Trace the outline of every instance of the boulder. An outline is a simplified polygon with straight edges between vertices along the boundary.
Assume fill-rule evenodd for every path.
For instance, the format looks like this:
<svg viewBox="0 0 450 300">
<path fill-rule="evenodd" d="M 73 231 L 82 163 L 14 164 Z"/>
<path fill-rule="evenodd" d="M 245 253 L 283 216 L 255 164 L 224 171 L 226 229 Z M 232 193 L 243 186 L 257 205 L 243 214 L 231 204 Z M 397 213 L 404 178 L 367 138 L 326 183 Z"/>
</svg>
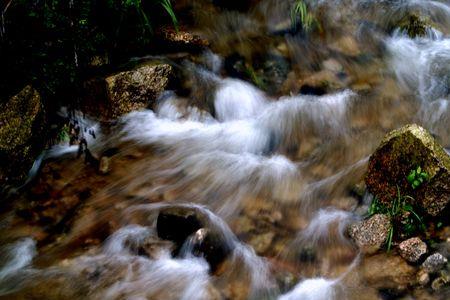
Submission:
<svg viewBox="0 0 450 300">
<path fill-rule="evenodd" d="M 357 223 L 351 224 L 348 230 L 349 235 L 359 248 L 365 253 L 373 253 L 377 251 L 382 247 L 386 240 L 388 236 L 389 231 L 391 224 L 389 217 L 386 215 L 381 214 L 377 214 L 370 217 L 370 218 Z"/>
<path fill-rule="evenodd" d="M 440 253 L 436 253 L 431 255 L 422 263 L 422 268 L 429 273 L 433 273 L 437 272 L 443 268 L 447 263 L 447 259 L 441 254 Z"/>
<path fill-rule="evenodd" d="M 404 291 L 408 286 L 416 284 L 417 269 L 409 264 L 399 256 L 385 253 L 382 253 L 377 255 L 365 258 L 362 262 L 360 267 L 362 276 L 369 286 L 379 289 L 390 289 L 396 291 Z"/>
<path fill-rule="evenodd" d="M 181 206 L 173 206 L 161 209 L 157 219 L 157 230 L 158 236 L 162 239 L 171 241 L 175 243 L 174 255 L 185 254 L 183 251 L 192 252 L 193 255 L 204 257 L 209 264 L 213 273 L 218 267 L 232 251 L 233 246 L 231 241 L 225 237 L 220 227 L 212 222 L 206 214 L 199 209 L 191 207 Z"/>
<path fill-rule="evenodd" d="M 104 77 L 95 78 L 87 81 L 84 85 L 85 96 L 82 105 L 84 111 L 93 115 L 98 116 L 104 119 L 113 119 L 132 111 L 152 106 L 163 91 L 167 89 L 173 77 L 173 68 L 168 64 L 156 62 L 150 62 L 139 66 L 132 70 L 121 72 Z"/>
<path fill-rule="evenodd" d="M 42 137 L 44 126 L 45 117 L 40 95 L 37 90 L 28 85 L 22 89 L 19 93 L 12 97 L 4 104 L 0 106 L 0 183 L 22 181 L 25 177 L 38 152 L 43 148 L 45 141 Z"/>
<path fill-rule="evenodd" d="M 370 192 L 378 197 L 382 203 L 389 205 L 394 198 L 397 197 L 397 186 L 402 194 L 411 196 L 416 200 L 415 204 L 419 206 L 431 216 L 435 216 L 441 213 L 445 208 L 450 200 L 450 158 L 445 151 L 425 129 L 415 124 L 411 124 L 390 132 L 383 140 L 380 145 L 372 155 L 369 160 L 368 172 L 365 179 L 367 187 Z M 408 173 L 420 166 L 428 175 L 429 180 L 414 190 L 407 180 Z"/>
<path fill-rule="evenodd" d="M 402 242 L 398 245 L 400 255 L 406 260 L 413 263 L 418 261 L 427 251 L 427 246 L 421 239 L 417 237 L 413 237 Z"/>
</svg>

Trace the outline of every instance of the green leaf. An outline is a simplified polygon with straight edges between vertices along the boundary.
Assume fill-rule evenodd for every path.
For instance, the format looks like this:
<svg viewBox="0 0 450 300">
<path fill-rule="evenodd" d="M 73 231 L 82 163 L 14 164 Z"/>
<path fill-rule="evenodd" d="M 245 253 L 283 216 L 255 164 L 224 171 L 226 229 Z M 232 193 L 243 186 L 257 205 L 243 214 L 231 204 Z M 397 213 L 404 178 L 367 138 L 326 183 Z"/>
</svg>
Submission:
<svg viewBox="0 0 450 300">
<path fill-rule="evenodd" d="M 407 177 L 407 181 L 410 183 L 412 183 L 414 181 L 415 177 L 415 171 L 412 171 Z"/>
<path fill-rule="evenodd" d="M 417 169 L 417 173 L 419 173 L 420 174 L 422 170 L 420 166 L 418 166 Z"/>
</svg>

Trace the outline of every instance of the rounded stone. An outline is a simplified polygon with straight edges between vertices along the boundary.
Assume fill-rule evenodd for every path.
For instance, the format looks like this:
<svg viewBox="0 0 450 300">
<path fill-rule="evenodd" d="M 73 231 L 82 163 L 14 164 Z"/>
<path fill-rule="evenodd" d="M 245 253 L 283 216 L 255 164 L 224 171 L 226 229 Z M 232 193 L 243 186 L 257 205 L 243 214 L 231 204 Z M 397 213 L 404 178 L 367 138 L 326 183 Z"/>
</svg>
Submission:
<svg viewBox="0 0 450 300">
<path fill-rule="evenodd" d="M 421 239 L 417 237 L 413 237 L 404 241 L 399 244 L 399 252 L 402 257 L 409 262 L 413 263 L 418 261 L 422 255 L 424 255 L 427 251 L 427 245 Z"/>
</svg>

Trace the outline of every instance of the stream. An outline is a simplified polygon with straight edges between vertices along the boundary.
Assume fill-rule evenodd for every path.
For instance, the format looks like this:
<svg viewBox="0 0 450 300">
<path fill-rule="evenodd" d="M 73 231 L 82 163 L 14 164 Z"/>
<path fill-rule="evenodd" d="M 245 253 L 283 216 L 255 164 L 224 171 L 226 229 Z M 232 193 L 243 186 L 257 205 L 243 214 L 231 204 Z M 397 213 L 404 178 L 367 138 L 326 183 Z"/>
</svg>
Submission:
<svg viewBox="0 0 450 300">
<path fill-rule="evenodd" d="M 364 217 L 372 197 L 364 188 L 364 178 L 369 158 L 387 132 L 410 123 L 416 123 L 430 131 L 444 148 L 450 149 L 450 2 L 418 0 L 327 0 L 307 1 L 311 11 L 321 18 L 319 34 L 310 34 L 292 29 L 290 10 L 292 1 L 260 0 L 246 10 L 219 10 L 206 1 L 180 1 L 179 6 L 188 5 L 197 21 L 193 30 L 211 41 L 211 48 L 192 59 L 176 60 L 170 54 L 161 58 L 183 73 L 190 93 L 165 92 L 152 110 L 134 111 L 112 122 L 104 123 L 77 112 L 71 117 L 83 128 L 89 151 L 97 157 L 108 156 L 108 174 L 100 174 L 77 155 L 79 147 L 62 144 L 47 150 L 36 162 L 27 187 L 16 191 L 14 204 L 0 215 L 0 299 L 302 299 L 450 299 L 449 289 L 420 298 L 414 289 L 403 288 L 400 293 L 383 294 L 365 274 L 364 257 L 346 236 L 347 225 Z M 159 213 L 168 209 L 193 212 L 219 240 L 226 253 L 217 266 L 197 252 L 197 243 L 205 232 L 198 231 L 187 239 L 174 256 L 172 244 L 159 236 Z M 412 12 L 421 14 L 431 25 L 422 36 L 412 37 L 395 26 L 404 15 Z M 253 65 L 258 80 L 233 74 L 237 61 Z"/>
</svg>

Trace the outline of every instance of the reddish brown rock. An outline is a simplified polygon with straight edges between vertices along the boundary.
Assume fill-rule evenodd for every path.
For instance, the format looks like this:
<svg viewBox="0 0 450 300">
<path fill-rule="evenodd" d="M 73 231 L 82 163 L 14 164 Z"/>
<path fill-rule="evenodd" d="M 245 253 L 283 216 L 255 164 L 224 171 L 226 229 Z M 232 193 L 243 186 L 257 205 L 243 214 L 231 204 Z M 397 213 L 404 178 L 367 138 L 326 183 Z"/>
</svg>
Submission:
<svg viewBox="0 0 450 300">
<path fill-rule="evenodd" d="M 397 187 L 399 188 L 402 195 L 409 195 L 416 199 L 417 204 L 423 208 L 430 215 L 435 216 L 442 212 L 445 208 L 450 200 L 450 158 L 445 151 L 425 129 L 417 125 L 412 124 L 393 131 L 388 134 L 377 149 L 370 158 L 367 175 L 365 179 L 368 190 L 379 198 L 381 202 L 389 205 L 394 198 L 397 197 Z M 416 189 L 413 189 L 406 178 L 411 170 L 415 169 L 420 166 L 428 175 L 429 180 Z"/>
</svg>

